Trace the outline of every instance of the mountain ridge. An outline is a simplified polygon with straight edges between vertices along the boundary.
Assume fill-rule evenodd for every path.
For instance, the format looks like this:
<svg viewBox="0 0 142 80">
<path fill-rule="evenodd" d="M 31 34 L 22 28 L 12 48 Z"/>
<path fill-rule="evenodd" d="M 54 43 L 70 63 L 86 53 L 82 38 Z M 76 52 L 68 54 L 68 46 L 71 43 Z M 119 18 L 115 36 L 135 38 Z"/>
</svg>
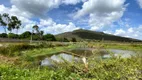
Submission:
<svg viewBox="0 0 142 80">
<path fill-rule="evenodd" d="M 82 29 L 77 29 L 79 30 L 75 30 L 71 32 L 67 32 L 55 35 L 57 38 L 68 38 L 66 39 L 76 38 L 78 40 L 101 40 L 110 41 L 114 41 L 129 42 L 142 42 L 142 40 L 134 39 L 135 38 L 130 38 L 119 36 L 114 35 L 105 33 L 104 32 L 100 32 L 88 30 Z"/>
</svg>

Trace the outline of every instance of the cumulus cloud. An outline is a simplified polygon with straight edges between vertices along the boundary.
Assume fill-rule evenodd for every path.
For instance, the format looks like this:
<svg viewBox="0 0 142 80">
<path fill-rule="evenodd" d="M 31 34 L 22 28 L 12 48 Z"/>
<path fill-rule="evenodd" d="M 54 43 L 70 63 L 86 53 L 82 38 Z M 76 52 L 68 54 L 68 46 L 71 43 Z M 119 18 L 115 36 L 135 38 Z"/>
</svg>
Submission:
<svg viewBox="0 0 142 80">
<path fill-rule="evenodd" d="M 121 35 L 122 36 L 123 34 L 123 37 L 126 33 L 123 29 L 120 29 L 116 30 L 114 34 L 117 35 Z"/>
<path fill-rule="evenodd" d="M 31 25 L 36 24 L 36 21 L 33 21 L 29 19 L 31 18 L 30 15 L 31 14 L 27 15 L 29 13 L 26 12 L 22 12 L 14 5 L 11 6 L 11 8 L 7 7 L 3 6 L 5 5 L 0 5 L 0 14 L 7 13 L 11 16 L 17 16 L 19 19 L 20 20 L 22 21 L 22 26 L 24 26 L 24 29 L 21 29 L 20 32 L 22 32 L 26 30 L 31 30 L 30 26 L 31 28 Z"/>
<path fill-rule="evenodd" d="M 61 5 L 63 4 L 67 5 L 72 4 L 70 5 L 74 5 L 81 2 L 85 2 L 87 0 L 10 0 L 12 1 L 10 2 L 22 11 L 27 12 L 33 15 L 34 16 L 41 17 L 45 17 L 47 12 L 50 10 L 54 9 L 52 8 L 57 8 Z"/>
<path fill-rule="evenodd" d="M 85 2 L 84 3 L 82 7 L 83 8 L 79 10 L 74 17 L 75 19 L 78 18 L 83 17 L 81 16 L 89 15 L 90 20 L 89 21 L 89 25 L 91 26 L 91 30 L 95 30 L 100 28 L 101 27 L 107 26 L 116 21 L 122 17 L 126 7 L 125 3 L 124 5 L 125 0 L 89 0 Z"/>
<path fill-rule="evenodd" d="M 56 23 L 51 19 L 44 20 L 42 19 L 41 18 L 39 26 L 43 28 L 41 29 L 47 32 L 45 33 L 51 33 L 56 34 L 65 32 L 72 31 L 78 29 L 80 28 L 78 27 L 76 27 L 75 24 L 74 24 L 71 22 L 68 23 L 70 24 L 58 24 Z"/>
<path fill-rule="evenodd" d="M 65 4 L 73 4 L 74 5 L 82 1 L 80 0 L 63 0 L 62 2 Z"/>
<path fill-rule="evenodd" d="M 3 13 L 8 13 L 8 14 L 17 16 L 22 22 L 22 26 L 19 30 L 19 33 L 23 33 L 25 31 L 32 31 L 32 26 L 36 24 L 39 25 L 40 29 L 44 31 L 46 33 L 51 33 L 55 34 L 65 32 L 72 31 L 76 29 L 79 29 L 79 27 L 76 27 L 75 24 L 74 24 L 71 22 L 68 23 L 70 24 L 58 24 L 51 19 L 49 18 L 44 19 L 40 19 L 40 20 L 39 22 L 31 20 L 32 16 L 32 14 L 29 14 L 31 13 L 25 11 L 23 12 L 18 8 L 14 5 L 13 4 L 11 8 L 9 8 L 3 5 L 0 5 L 0 11 L 1 15 Z M 14 31 L 16 32 L 15 29 Z"/>
<path fill-rule="evenodd" d="M 46 12 L 54 8 L 56 8 L 60 5 L 61 1 L 62 0 L 47 0 L 49 1 L 45 0 L 11 0 L 11 3 L 21 10 L 21 11 L 25 11 L 32 14 L 32 15 L 37 16 L 43 16 L 47 13 Z"/>
<path fill-rule="evenodd" d="M 112 34 L 120 36 L 128 37 L 131 38 L 142 39 L 141 35 L 142 36 L 141 30 L 142 32 L 142 25 L 137 26 L 139 27 L 130 27 L 125 29 L 123 28 L 117 29 L 113 32 L 114 31 L 104 31 L 105 33 Z"/>
<path fill-rule="evenodd" d="M 142 0 L 137 0 L 137 1 L 139 5 L 141 9 L 142 7 Z"/>
</svg>

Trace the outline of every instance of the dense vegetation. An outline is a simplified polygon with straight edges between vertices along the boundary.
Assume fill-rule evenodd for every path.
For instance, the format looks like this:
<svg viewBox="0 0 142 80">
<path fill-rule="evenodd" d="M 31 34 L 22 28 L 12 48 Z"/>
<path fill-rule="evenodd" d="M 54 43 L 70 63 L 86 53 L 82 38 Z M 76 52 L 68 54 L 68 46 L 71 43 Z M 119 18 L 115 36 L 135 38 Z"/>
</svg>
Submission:
<svg viewBox="0 0 142 80">
<path fill-rule="evenodd" d="M 2 80 L 22 80 L 58 80 L 93 80 L 91 79 L 96 80 L 141 80 L 142 78 L 142 62 L 141 64 L 142 58 L 138 57 L 136 58 L 134 57 L 130 59 L 121 59 L 115 58 L 108 60 L 104 60 L 98 61 L 96 60 L 89 62 L 90 67 L 89 67 L 88 71 L 85 71 L 84 65 L 80 64 L 68 64 L 70 63 L 63 64 L 59 66 L 55 69 L 52 69 L 54 70 L 45 67 L 29 68 L 22 68 L 10 65 L 0 65 L 1 77 Z"/>
<path fill-rule="evenodd" d="M 76 64 L 75 62 L 69 63 L 68 62 L 64 63 L 58 64 L 54 67 L 44 67 L 39 65 L 39 60 L 44 59 L 40 57 L 56 54 L 54 53 L 78 47 L 94 47 L 99 49 L 100 48 L 110 48 L 116 46 L 115 48 L 123 49 L 127 49 L 141 51 L 141 49 L 142 45 L 138 44 L 134 44 L 122 43 L 124 44 L 118 43 L 110 43 L 112 44 L 104 43 L 93 43 L 82 42 L 84 43 L 80 43 L 72 44 L 73 43 L 68 44 L 52 43 L 39 43 L 27 44 L 23 43 L 11 44 L 3 43 L 3 45 L 7 48 L 4 53 L 0 50 L 0 58 L 1 56 L 0 63 L 0 79 L 5 80 L 113 80 L 141 80 L 142 78 L 142 58 L 141 54 L 136 55 L 131 58 L 127 58 L 113 57 L 109 59 L 104 59 L 98 58 L 100 59 L 95 58 L 96 53 L 97 54 L 99 54 L 98 51 L 93 53 L 94 55 L 88 58 L 87 63 L 88 61 L 88 67 L 81 63 Z M 10 52 L 12 51 L 11 55 L 7 54 L 5 54 Z M 0 46 L 0 49 L 4 48 Z"/>
<path fill-rule="evenodd" d="M 31 34 L 32 36 L 32 40 L 39 40 L 52 41 L 56 41 L 56 37 L 55 39 L 54 35 L 50 34 L 41 35 L 41 37 L 39 37 L 36 33 L 32 33 L 28 31 L 25 32 L 21 34 L 19 34 L 9 33 L 8 35 L 4 33 L 1 33 L 0 36 L 1 38 L 5 38 L 9 37 L 9 39 L 20 39 L 27 40 L 31 40 Z"/>
<path fill-rule="evenodd" d="M 20 20 L 15 16 L 10 16 L 9 14 L 5 13 L 4 14 L 0 14 L 0 27 L 3 27 L 5 33 L 1 33 L 0 36 L 0 38 L 4 38 L 15 39 L 19 39 L 34 40 L 43 40 L 52 41 L 56 41 L 55 37 L 53 37 L 55 36 L 51 34 L 47 34 L 43 35 L 44 33 L 44 32 L 40 30 L 38 25 L 34 25 L 32 26 L 33 30 L 31 32 L 27 31 L 19 35 L 18 32 L 19 29 L 23 27 L 21 27 L 22 24 Z M 17 30 L 16 34 L 11 32 L 16 29 Z"/>
</svg>

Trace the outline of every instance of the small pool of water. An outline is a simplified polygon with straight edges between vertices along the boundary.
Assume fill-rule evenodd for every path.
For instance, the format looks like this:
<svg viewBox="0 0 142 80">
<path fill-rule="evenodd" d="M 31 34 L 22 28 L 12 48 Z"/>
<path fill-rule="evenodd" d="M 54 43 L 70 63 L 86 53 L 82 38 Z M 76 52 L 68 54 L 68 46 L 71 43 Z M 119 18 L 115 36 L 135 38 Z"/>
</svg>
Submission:
<svg viewBox="0 0 142 80">
<path fill-rule="evenodd" d="M 48 57 L 41 61 L 41 66 L 54 66 L 55 63 L 61 63 L 65 61 L 69 62 L 73 62 L 73 61 L 77 63 L 77 62 L 81 62 L 82 61 L 82 57 L 89 57 L 94 54 L 92 53 L 98 49 L 88 48 L 80 48 L 78 49 L 71 50 L 67 51 L 70 53 L 63 53 L 63 52 L 56 55 L 51 55 L 53 56 Z M 100 48 L 99 53 L 95 54 L 96 58 L 98 57 L 99 59 L 100 57 L 104 59 L 107 58 L 111 58 L 111 55 L 116 56 L 114 57 L 121 56 L 121 58 L 128 58 L 136 54 L 134 53 L 136 52 L 127 50 L 112 49 L 101 49 Z M 71 54 L 72 53 L 74 54 Z"/>
<path fill-rule="evenodd" d="M 110 58 L 111 56 L 111 52 L 112 54 L 112 55 L 116 57 L 119 56 L 122 58 L 128 58 L 135 55 L 136 53 L 133 51 L 126 50 L 112 49 L 108 49 L 108 53 L 109 51 L 110 53 L 103 55 L 103 58 Z"/>
<path fill-rule="evenodd" d="M 61 53 L 57 55 L 52 55 L 51 57 L 45 58 L 45 59 L 41 61 L 41 65 L 44 66 L 52 66 L 56 63 L 63 63 L 65 61 L 69 62 L 73 62 L 73 61 L 77 63 L 77 62 L 81 62 L 81 58 L 80 57 L 76 57 L 72 55 L 65 53 Z"/>
</svg>

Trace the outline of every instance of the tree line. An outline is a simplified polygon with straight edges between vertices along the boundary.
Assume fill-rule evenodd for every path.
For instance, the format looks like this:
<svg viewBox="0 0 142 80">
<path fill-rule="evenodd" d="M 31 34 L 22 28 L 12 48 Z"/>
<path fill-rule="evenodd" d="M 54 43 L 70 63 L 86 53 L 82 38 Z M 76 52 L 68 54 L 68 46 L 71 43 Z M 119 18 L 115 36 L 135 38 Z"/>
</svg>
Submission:
<svg viewBox="0 0 142 80">
<path fill-rule="evenodd" d="M 23 21 L 19 20 L 17 16 L 10 16 L 9 14 L 5 13 L 1 14 L 0 15 L 0 27 L 2 27 L 4 31 L 4 33 L 1 33 L 0 36 L 2 38 L 18 39 L 35 40 L 42 40 L 51 41 L 55 41 L 59 40 L 58 41 L 68 42 L 71 40 L 69 40 L 66 38 L 60 39 L 56 39 L 54 35 L 50 34 L 45 34 L 44 36 L 44 31 L 40 30 L 38 25 L 35 24 L 34 26 L 30 26 L 32 27 L 32 31 L 31 32 L 29 31 L 25 31 L 24 33 L 20 34 L 18 34 L 18 30 L 21 28 L 22 22 Z M 73 37 L 71 41 L 73 41 L 71 42 L 76 42 L 76 39 L 74 38 Z M 16 30 L 16 34 L 11 32 L 14 30 Z"/>
<path fill-rule="evenodd" d="M 40 36 L 36 34 L 38 33 L 32 33 L 29 31 L 25 31 L 25 32 L 21 34 L 9 33 L 10 34 L 2 33 L 0 34 L 0 38 L 5 38 L 9 37 L 11 39 L 18 39 L 27 40 L 31 40 L 31 36 L 32 36 L 32 40 L 39 40 L 50 41 L 54 41 L 67 42 L 77 42 L 76 38 L 71 38 L 70 40 L 66 38 L 62 37 L 64 38 L 57 38 L 53 35 L 51 34 L 47 34 L 43 35 L 43 31 L 41 35 L 40 33 Z"/>
</svg>

